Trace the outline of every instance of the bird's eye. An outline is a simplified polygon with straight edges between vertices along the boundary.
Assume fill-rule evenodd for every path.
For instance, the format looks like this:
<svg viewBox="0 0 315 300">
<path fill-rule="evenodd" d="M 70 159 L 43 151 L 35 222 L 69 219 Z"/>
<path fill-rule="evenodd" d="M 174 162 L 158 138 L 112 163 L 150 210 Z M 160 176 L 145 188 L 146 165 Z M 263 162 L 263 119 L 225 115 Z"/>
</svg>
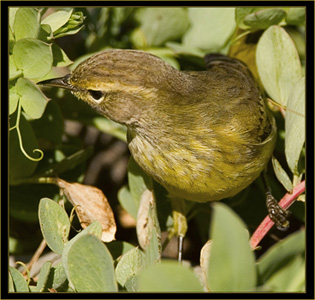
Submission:
<svg viewBox="0 0 315 300">
<path fill-rule="evenodd" d="M 105 95 L 102 91 L 94 90 L 88 90 L 88 91 L 91 96 L 95 101 L 99 101 L 103 100 L 104 95 Z"/>
</svg>

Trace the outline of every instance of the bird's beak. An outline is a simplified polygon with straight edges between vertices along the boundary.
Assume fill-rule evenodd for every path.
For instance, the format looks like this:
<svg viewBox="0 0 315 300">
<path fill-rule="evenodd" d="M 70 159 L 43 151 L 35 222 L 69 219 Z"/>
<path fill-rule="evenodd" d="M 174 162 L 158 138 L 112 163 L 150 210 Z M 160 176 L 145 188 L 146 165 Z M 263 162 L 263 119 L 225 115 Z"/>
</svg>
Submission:
<svg viewBox="0 0 315 300">
<path fill-rule="evenodd" d="M 47 86 L 64 88 L 75 92 L 76 88 L 70 84 L 69 79 L 71 75 L 72 74 L 68 74 L 63 77 L 52 79 L 45 80 L 37 83 L 37 84 Z"/>
</svg>

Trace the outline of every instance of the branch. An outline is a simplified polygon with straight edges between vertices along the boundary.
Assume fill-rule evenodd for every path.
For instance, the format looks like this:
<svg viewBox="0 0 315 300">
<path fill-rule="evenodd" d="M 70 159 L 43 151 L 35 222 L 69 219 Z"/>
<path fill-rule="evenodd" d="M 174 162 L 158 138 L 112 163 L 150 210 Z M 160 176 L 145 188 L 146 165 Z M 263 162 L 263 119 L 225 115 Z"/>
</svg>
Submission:
<svg viewBox="0 0 315 300">
<path fill-rule="evenodd" d="M 271 229 L 274 224 L 274 222 L 267 216 L 258 227 L 252 236 L 250 242 L 252 249 L 255 249 L 263 238 L 268 232 Z M 292 193 L 288 193 L 283 197 L 279 203 L 280 206 L 286 210 L 290 207 L 298 196 L 305 191 L 305 180 L 301 182 L 301 183 L 294 187 Z"/>
</svg>

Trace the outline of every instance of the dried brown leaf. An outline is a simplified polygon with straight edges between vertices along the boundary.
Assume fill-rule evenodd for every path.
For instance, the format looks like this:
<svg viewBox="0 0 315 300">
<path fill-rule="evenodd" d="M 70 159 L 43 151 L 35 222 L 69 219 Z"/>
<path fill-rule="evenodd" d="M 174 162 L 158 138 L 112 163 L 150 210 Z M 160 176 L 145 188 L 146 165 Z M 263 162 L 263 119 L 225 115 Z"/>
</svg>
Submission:
<svg viewBox="0 0 315 300">
<path fill-rule="evenodd" d="M 102 237 L 102 241 L 107 242 L 113 241 L 115 238 L 116 229 L 116 225 L 113 212 L 109 204 L 107 199 L 101 190 L 95 187 L 90 186 L 77 183 L 69 183 L 59 178 L 57 180 L 57 184 L 75 208 L 77 214 L 82 227 L 83 229 L 89 225 L 94 221 L 98 221 L 101 225 L 103 230 Z"/>
</svg>

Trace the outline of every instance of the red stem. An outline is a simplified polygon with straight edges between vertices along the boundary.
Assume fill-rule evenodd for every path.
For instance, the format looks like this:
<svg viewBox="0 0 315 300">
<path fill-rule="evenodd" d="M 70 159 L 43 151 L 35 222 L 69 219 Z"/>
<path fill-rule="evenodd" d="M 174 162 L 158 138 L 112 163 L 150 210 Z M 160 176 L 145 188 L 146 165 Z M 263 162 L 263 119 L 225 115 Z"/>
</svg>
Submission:
<svg viewBox="0 0 315 300">
<path fill-rule="evenodd" d="M 255 249 L 263 238 L 272 227 L 275 223 L 267 216 L 258 227 L 252 236 L 250 242 L 252 249 Z M 288 193 L 283 197 L 279 203 L 280 206 L 285 209 L 288 209 L 293 203 L 298 196 L 305 191 L 305 180 L 301 182 L 301 183 L 294 187 L 292 193 Z"/>
</svg>

